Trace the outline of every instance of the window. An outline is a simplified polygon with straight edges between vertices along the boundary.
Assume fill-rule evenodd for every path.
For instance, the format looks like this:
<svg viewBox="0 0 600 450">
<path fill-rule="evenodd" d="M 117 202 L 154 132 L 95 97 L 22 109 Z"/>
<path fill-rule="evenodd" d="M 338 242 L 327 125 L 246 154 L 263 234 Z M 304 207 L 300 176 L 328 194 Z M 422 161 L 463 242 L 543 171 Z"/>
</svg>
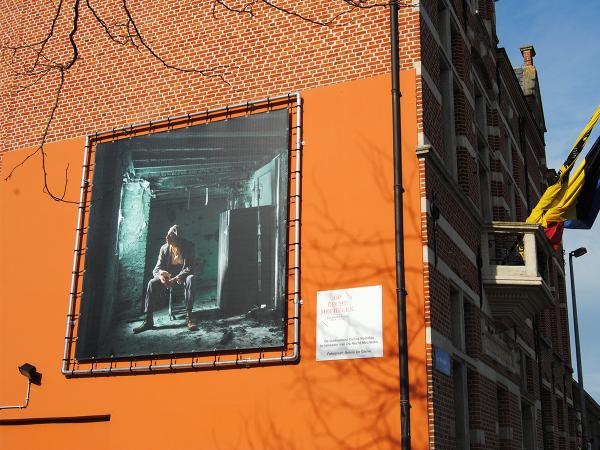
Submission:
<svg viewBox="0 0 600 450">
<path fill-rule="evenodd" d="M 439 25 L 439 29 L 438 31 L 443 50 L 445 51 L 447 56 L 450 57 L 451 53 L 451 22 L 450 13 L 444 2 L 440 2 L 440 10 L 438 11 Z"/>
<path fill-rule="evenodd" d="M 454 402 L 455 430 L 455 448 L 460 449 L 467 449 L 470 447 L 469 442 L 469 419 L 468 410 L 467 371 L 465 364 L 457 359 L 453 359 L 453 380 Z"/>
<path fill-rule="evenodd" d="M 443 149 L 446 166 L 454 180 L 457 176 L 455 134 L 454 107 L 453 77 L 451 59 L 451 47 L 452 31 L 450 15 L 449 11 L 442 2 L 443 8 L 439 10 L 439 34 L 441 45 L 440 54 L 440 83 L 442 103 Z"/>
<path fill-rule="evenodd" d="M 525 450 L 535 450 L 535 426 L 534 409 L 532 405 L 528 403 L 521 400 L 521 405 L 522 435 L 522 448 Z"/>
<path fill-rule="evenodd" d="M 477 145 L 479 189 L 480 187 L 480 211 L 485 222 L 491 221 L 492 217 L 490 180 L 489 155 L 489 147 L 487 139 L 487 108 L 484 96 L 476 86 L 475 95 L 475 122 Z"/>
<path fill-rule="evenodd" d="M 510 220 L 516 220 L 516 204 L 518 196 L 517 195 L 516 187 L 511 177 L 507 176 L 506 180 L 507 186 L 507 199 L 509 210 L 507 211 Z M 513 149 L 510 141 L 508 136 L 506 136 L 507 145 L 506 150 L 506 165 L 509 171 L 513 169 Z"/>
<path fill-rule="evenodd" d="M 476 86 L 475 95 L 475 121 L 477 128 L 481 131 L 484 136 L 487 134 L 487 116 L 485 99 L 480 90 Z"/>
<path fill-rule="evenodd" d="M 530 365 L 529 358 L 525 352 L 521 348 L 519 351 L 519 358 L 520 380 L 520 384 L 521 392 L 525 392 L 525 393 L 529 391 L 529 384 L 528 380 L 529 378 L 529 371 Z"/>
<path fill-rule="evenodd" d="M 480 211 L 485 222 L 490 222 L 492 218 L 490 179 L 490 172 L 488 167 L 483 160 L 479 159 L 478 164 L 478 171 L 480 191 Z"/>
<path fill-rule="evenodd" d="M 453 286 L 450 286 L 450 309 L 452 341 L 454 347 L 462 351 L 465 349 L 464 316 L 464 312 L 462 292 Z"/>
<path fill-rule="evenodd" d="M 456 151 L 455 138 L 454 105 L 454 95 L 452 69 L 447 66 L 442 66 L 441 73 L 442 118 L 443 126 L 443 136 L 445 160 L 446 165 L 452 177 L 456 180 L 457 176 Z"/>
</svg>

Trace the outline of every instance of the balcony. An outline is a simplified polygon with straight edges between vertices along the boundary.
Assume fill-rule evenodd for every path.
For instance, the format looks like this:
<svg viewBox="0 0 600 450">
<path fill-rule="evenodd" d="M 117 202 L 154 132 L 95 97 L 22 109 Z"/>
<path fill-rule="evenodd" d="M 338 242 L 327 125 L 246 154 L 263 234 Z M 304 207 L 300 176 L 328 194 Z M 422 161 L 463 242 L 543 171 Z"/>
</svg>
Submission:
<svg viewBox="0 0 600 450">
<path fill-rule="evenodd" d="M 498 324 L 507 328 L 515 325 L 554 304 L 554 298 L 548 282 L 548 264 L 554 253 L 539 225 L 508 222 L 493 222 L 482 234 L 482 281 L 485 295 L 493 317 Z"/>
</svg>

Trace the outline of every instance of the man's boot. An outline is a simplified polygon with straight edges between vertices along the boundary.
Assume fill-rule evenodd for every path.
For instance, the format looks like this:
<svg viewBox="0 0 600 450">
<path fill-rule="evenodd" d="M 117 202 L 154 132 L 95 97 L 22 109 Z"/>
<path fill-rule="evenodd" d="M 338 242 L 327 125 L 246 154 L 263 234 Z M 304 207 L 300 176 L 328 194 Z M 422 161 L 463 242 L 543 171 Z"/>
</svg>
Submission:
<svg viewBox="0 0 600 450">
<path fill-rule="evenodd" d="M 133 329 L 133 333 L 136 334 L 140 333 L 144 331 L 152 329 L 154 325 L 153 322 L 153 317 L 151 316 L 147 316 L 143 323 L 140 326 Z"/>
<path fill-rule="evenodd" d="M 198 329 L 198 327 L 196 323 L 194 322 L 190 313 L 188 313 L 187 316 L 187 327 L 189 331 L 197 331 Z"/>
</svg>

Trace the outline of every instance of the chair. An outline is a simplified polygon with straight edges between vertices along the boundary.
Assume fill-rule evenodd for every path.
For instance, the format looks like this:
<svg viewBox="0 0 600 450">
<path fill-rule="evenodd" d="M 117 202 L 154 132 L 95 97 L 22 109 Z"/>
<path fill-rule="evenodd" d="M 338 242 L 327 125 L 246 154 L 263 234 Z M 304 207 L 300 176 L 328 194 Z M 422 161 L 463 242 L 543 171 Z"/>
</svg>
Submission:
<svg viewBox="0 0 600 450">
<path fill-rule="evenodd" d="M 176 313 L 183 313 L 185 318 L 187 313 L 186 309 L 185 294 L 185 288 L 183 285 L 175 284 L 168 288 L 169 294 L 169 316 L 170 320 L 176 320 L 177 318 Z"/>
</svg>

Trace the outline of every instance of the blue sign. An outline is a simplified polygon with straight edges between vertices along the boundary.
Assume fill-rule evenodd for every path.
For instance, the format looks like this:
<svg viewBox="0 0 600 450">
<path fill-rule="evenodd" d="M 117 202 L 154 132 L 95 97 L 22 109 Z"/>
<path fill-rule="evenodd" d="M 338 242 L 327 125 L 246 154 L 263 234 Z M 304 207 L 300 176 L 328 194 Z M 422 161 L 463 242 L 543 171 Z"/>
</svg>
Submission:
<svg viewBox="0 0 600 450">
<path fill-rule="evenodd" d="M 450 354 L 444 350 L 438 347 L 433 346 L 433 365 L 434 369 L 441 373 L 451 377 L 452 371 L 452 367 Z"/>
</svg>

